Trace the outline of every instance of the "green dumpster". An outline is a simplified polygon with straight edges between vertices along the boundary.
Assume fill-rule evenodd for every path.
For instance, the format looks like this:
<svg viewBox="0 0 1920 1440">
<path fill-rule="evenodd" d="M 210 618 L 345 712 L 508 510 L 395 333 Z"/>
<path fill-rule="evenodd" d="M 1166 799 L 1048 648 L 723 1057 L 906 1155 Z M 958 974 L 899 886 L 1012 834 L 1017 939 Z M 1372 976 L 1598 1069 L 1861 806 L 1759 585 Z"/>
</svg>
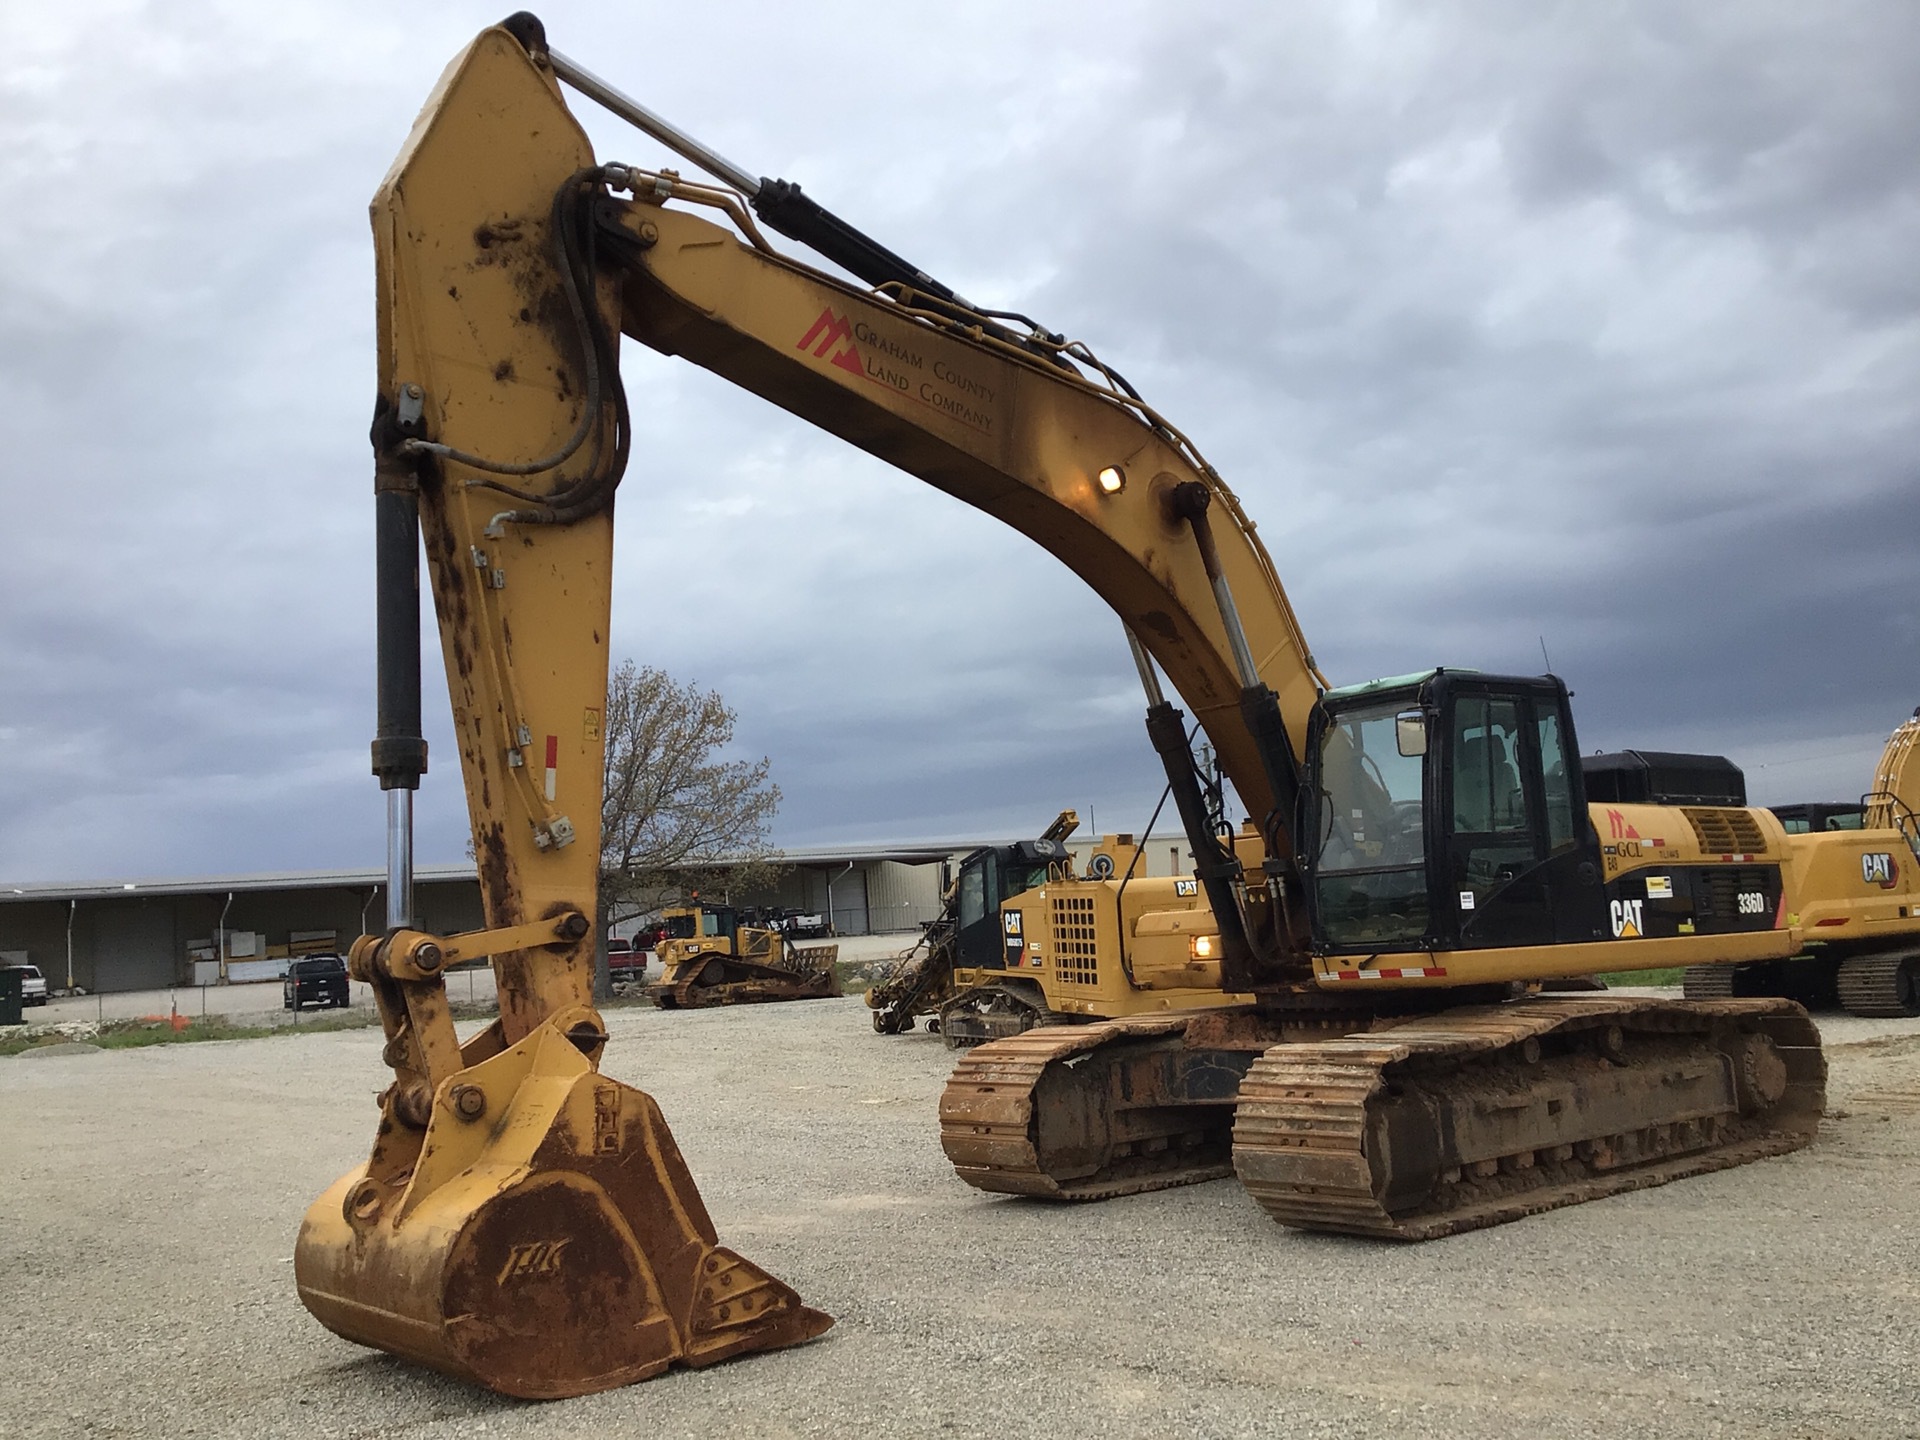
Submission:
<svg viewBox="0 0 1920 1440">
<path fill-rule="evenodd" d="M 13 967 L 0 967 L 0 1025 L 18 1025 L 23 1023 L 23 985 L 26 971 Z"/>
</svg>

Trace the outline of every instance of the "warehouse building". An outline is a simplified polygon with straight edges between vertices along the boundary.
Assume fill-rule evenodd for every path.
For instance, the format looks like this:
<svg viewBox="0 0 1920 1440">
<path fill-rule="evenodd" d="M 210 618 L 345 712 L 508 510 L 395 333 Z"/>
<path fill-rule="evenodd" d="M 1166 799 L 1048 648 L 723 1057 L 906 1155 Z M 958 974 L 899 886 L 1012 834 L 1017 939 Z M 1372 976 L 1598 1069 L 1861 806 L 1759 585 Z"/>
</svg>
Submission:
<svg viewBox="0 0 1920 1440">
<path fill-rule="evenodd" d="M 340 951 L 384 918 L 385 871 L 306 872 L 94 883 L 0 886 L 0 957 L 38 965 L 52 989 L 113 992 L 278 977 L 290 952 Z M 416 908 L 423 926 L 441 933 L 477 928 L 482 921 L 477 879 L 471 865 L 421 867 L 416 876 Z"/>
<path fill-rule="evenodd" d="M 303 872 L 72 884 L 0 885 L 0 961 L 38 965 L 54 991 L 112 992 L 275 979 L 298 953 L 344 952 L 355 937 L 381 926 L 385 912 L 385 871 Z M 914 929 L 938 915 L 943 869 L 955 847 L 933 846 L 798 850 L 786 854 L 787 869 L 773 889 L 727 897 L 739 904 L 777 905 L 828 914 L 842 935 Z M 477 876 L 471 864 L 417 868 L 415 907 L 421 927 L 443 935 L 481 928 L 483 919 Z"/>
<path fill-rule="evenodd" d="M 345 951 L 356 937 L 382 925 L 385 911 L 385 870 L 303 872 L 72 884 L 0 885 L 0 962 L 36 964 L 54 991 L 114 992 L 276 979 L 294 955 Z M 913 933 L 936 917 L 956 863 L 983 842 L 961 840 L 912 845 L 794 848 L 783 852 L 783 871 L 771 887 L 708 896 L 741 906 L 777 907 L 822 915 L 840 935 Z M 421 927 L 442 935 L 481 928 L 483 921 L 477 877 L 471 864 L 418 867 L 415 906 Z M 1177 838 L 1156 839 L 1145 849 L 1143 873 L 1168 874 L 1179 870 L 1186 848 Z M 1082 874 L 1096 846 L 1089 840 L 1070 843 Z"/>
</svg>

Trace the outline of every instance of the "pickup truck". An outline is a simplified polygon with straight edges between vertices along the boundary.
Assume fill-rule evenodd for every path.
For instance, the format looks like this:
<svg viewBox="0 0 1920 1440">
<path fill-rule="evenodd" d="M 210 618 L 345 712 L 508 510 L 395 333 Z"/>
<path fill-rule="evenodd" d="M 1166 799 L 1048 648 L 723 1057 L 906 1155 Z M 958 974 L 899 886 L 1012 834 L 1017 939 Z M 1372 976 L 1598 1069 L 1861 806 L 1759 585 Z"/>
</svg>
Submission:
<svg viewBox="0 0 1920 1440">
<path fill-rule="evenodd" d="M 283 1009 L 297 1011 L 310 1004 L 345 1008 L 349 1004 L 350 990 L 346 962 L 339 954 L 301 957 L 290 964 L 283 983 Z"/>
<path fill-rule="evenodd" d="M 37 967 L 31 964 L 10 964 L 0 968 L 22 972 L 22 1006 L 45 1006 L 48 1002 L 49 994 L 47 982 Z"/>
</svg>

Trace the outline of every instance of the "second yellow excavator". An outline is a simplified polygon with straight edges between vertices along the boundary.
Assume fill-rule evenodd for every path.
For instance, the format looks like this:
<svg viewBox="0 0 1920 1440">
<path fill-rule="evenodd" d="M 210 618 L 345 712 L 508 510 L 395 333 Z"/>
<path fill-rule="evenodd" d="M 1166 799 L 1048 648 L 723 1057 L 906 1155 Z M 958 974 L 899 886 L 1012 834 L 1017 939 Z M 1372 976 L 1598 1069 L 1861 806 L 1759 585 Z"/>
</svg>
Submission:
<svg viewBox="0 0 1920 1440">
<path fill-rule="evenodd" d="M 295 1251 L 295 1276 L 307 1307 L 339 1333 L 523 1396 L 567 1395 L 810 1338 L 831 1323 L 787 1286 L 721 1244 L 656 1104 L 598 1071 L 607 1030 L 590 1003 L 615 495 L 635 441 L 617 354 L 620 333 L 728 379 L 1019 530 L 1079 575 L 1118 614 L 1148 700 L 1148 727 L 1196 866 L 1147 907 L 1123 876 L 1042 885 L 997 908 L 1002 970 L 1055 969 L 1065 987 L 1129 986 L 1251 1000 L 1015 1034 L 971 1050 L 942 1102 L 943 1143 L 966 1179 L 990 1188 L 1084 1199 L 1236 1171 L 1261 1204 L 1290 1224 L 1420 1239 L 1774 1154 L 1808 1143 L 1817 1129 L 1826 1075 L 1817 1032 L 1789 1001 L 1526 997 L 1528 984 L 1587 972 L 1784 958 L 1800 941 L 1782 906 L 1791 858 L 1777 830 L 1736 807 L 1588 806 L 1566 687 L 1558 680 L 1442 669 L 1336 690 L 1320 675 L 1254 524 L 1194 445 L 1083 343 L 964 299 L 782 181 L 754 178 L 549 47 L 538 21 L 522 13 L 483 33 L 449 65 L 374 201 L 379 354 L 374 430 L 381 705 L 373 766 L 389 796 L 389 916 L 350 958 L 379 1001 L 392 1072 L 370 1157 L 312 1205 Z M 411 917 L 411 796 L 427 763 L 420 727 L 417 552 L 424 536 L 485 905 L 486 929 L 448 938 L 421 932 Z M 561 85 L 593 98 L 717 178 L 596 160 Z M 475 1036 L 455 1035 L 440 976 L 449 962 L 492 955 L 502 1014 Z M 1254 823 L 1228 828 L 1193 755 L 1196 725 Z M 775 250 L 762 225 L 805 244 L 860 280 L 851 284 Z"/>
<path fill-rule="evenodd" d="M 1806 946 L 1790 959 L 1732 966 L 1690 967 L 1684 975 L 1685 994 L 1692 1000 L 1739 996 L 1783 996 L 1868 1017 L 1920 1016 L 1920 882 L 1920 714 L 1919 710 L 1891 733 L 1876 764 L 1871 788 L 1853 805 L 1779 807 L 1773 811 L 1785 833 L 1789 878 L 1788 921 L 1804 939 Z M 1816 829 L 1805 812 L 1821 822 Z"/>
</svg>

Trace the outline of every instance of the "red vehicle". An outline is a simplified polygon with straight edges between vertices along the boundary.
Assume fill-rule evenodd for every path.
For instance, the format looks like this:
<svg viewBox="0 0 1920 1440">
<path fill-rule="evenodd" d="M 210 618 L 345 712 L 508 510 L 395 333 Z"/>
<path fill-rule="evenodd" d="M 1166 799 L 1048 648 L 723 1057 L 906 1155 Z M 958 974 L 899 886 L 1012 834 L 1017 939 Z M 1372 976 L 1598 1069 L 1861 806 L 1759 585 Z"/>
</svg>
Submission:
<svg viewBox="0 0 1920 1440">
<path fill-rule="evenodd" d="M 646 951 L 636 949 L 633 940 L 615 937 L 607 941 L 608 964 L 610 975 L 615 978 L 633 978 L 644 971 L 647 962 Z"/>
</svg>

